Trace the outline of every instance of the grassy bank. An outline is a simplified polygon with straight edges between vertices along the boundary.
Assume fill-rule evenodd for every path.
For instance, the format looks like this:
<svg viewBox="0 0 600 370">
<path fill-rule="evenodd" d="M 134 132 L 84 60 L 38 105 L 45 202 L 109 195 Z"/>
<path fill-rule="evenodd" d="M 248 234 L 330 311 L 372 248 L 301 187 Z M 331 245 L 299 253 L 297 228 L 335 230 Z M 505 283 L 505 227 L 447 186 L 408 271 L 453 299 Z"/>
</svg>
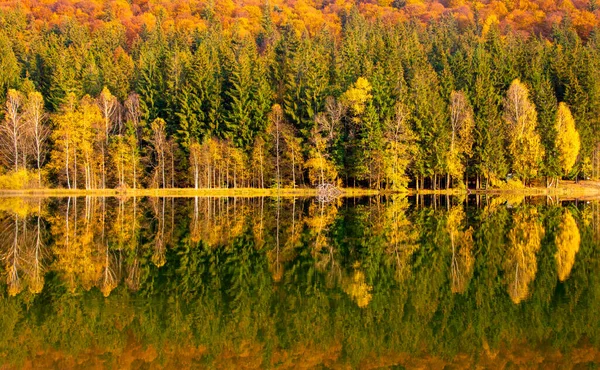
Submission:
<svg viewBox="0 0 600 370">
<path fill-rule="evenodd" d="M 141 197 L 147 196 L 152 197 L 193 197 L 197 196 L 204 197 L 230 197 L 234 196 L 243 197 L 260 197 L 264 196 L 273 197 L 279 196 L 286 197 L 311 197 L 317 195 L 317 190 L 312 188 L 283 188 L 279 189 L 271 188 L 264 189 L 252 188 L 220 188 L 204 189 L 182 188 L 164 189 L 128 189 L 124 190 L 112 189 L 96 189 L 92 190 L 78 189 L 37 189 L 15 190 L 0 190 L 0 196 L 37 196 L 52 197 L 75 196 L 123 196 L 130 197 L 134 196 Z M 355 188 L 344 188 L 341 195 L 350 196 L 357 196 L 376 195 L 381 192 L 375 190 Z"/>
<path fill-rule="evenodd" d="M 121 196 L 130 197 L 134 196 L 141 197 L 147 196 L 154 197 L 193 197 L 197 196 L 204 197 L 260 197 L 264 196 L 271 197 L 277 196 L 286 197 L 311 197 L 317 195 L 317 190 L 313 188 L 283 188 L 279 189 L 271 188 L 266 189 L 250 188 L 215 188 L 209 189 L 176 188 L 172 189 L 97 189 L 93 190 L 77 189 L 36 189 L 14 190 L 0 190 L 0 197 L 24 196 L 62 197 L 67 196 Z M 588 198 L 600 197 L 600 182 L 584 181 L 578 183 L 565 181 L 557 187 L 548 188 L 536 186 L 531 187 L 472 190 L 461 189 L 421 190 L 410 189 L 402 194 L 413 195 L 417 194 L 424 195 L 455 195 L 478 194 L 494 195 L 509 194 L 528 196 L 555 196 L 577 198 Z M 378 190 L 358 188 L 341 188 L 342 196 L 388 195 L 397 193 L 389 190 Z"/>
</svg>

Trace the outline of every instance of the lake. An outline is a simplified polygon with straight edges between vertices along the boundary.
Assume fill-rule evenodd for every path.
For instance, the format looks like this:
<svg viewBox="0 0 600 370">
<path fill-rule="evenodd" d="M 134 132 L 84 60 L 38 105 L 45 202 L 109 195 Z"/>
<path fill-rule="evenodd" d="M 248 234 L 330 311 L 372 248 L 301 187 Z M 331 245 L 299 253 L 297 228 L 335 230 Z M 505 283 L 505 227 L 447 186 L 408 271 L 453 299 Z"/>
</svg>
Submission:
<svg viewBox="0 0 600 370">
<path fill-rule="evenodd" d="M 3 257 L 0 308 L 0 362 L 7 368 L 381 368 L 503 367 L 520 368 L 588 366 L 600 360 L 600 202 L 538 198 L 481 196 L 467 198 L 386 196 L 319 200 L 312 198 L 0 198 L 0 242 Z"/>
</svg>

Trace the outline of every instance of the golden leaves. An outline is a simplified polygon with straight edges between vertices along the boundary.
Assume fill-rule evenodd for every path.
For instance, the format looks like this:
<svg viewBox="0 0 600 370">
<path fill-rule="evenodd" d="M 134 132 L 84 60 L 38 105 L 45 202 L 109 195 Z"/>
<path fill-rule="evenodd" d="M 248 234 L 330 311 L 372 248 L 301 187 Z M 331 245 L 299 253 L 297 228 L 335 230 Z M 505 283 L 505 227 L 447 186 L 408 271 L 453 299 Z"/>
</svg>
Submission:
<svg viewBox="0 0 600 370">
<path fill-rule="evenodd" d="M 343 94 L 341 98 L 343 102 L 347 105 L 355 116 L 361 115 L 364 111 L 366 107 L 366 104 L 372 97 L 371 93 L 372 87 L 368 80 L 360 76 L 355 83 Z"/>
<path fill-rule="evenodd" d="M 575 261 L 575 257 L 579 250 L 581 240 L 579 230 L 575 220 L 569 211 L 565 210 L 562 215 L 557 235 L 555 241 L 557 249 L 555 256 L 557 266 L 559 281 L 565 281 L 569 276 Z"/>
<path fill-rule="evenodd" d="M 512 158 L 512 169 L 517 173 L 525 180 L 537 175 L 542 157 L 544 152 L 539 134 L 536 132 L 537 120 L 537 114 L 535 106 L 529 99 L 529 92 L 526 86 L 520 80 L 515 79 L 512 83 L 507 93 L 504 103 L 504 119 L 506 123 L 506 131 L 509 142 L 509 152 Z"/>
<path fill-rule="evenodd" d="M 558 150 L 558 157 L 561 169 L 563 173 L 568 174 L 574 166 L 578 156 L 580 148 L 580 137 L 575 125 L 574 119 L 567 105 L 563 101 L 558 105 L 558 109 L 555 127 L 557 132 L 556 143 L 556 147 Z"/>
<path fill-rule="evenodd" d="M 446 226 L 450 239 L 452 252 L 451 273 L 451 292 L 460 294 L 464 293 L 473 274 L 475 260 L 472 253 L 474 241 L 473 240 L 473 230 L 470 226 L 467 230 L 463 230 L 466 216 L 462 206 L 458 206 L 451 209 L 448 215 Z"/>
<path fill-rule="evenodd" d="M 343 289 L 350 297 L 353 300 L 357 303 L 358 307 L 363 308 L 367 306 L 370 302 L 372 298 L 372 286 L 366 283 L 365 274 L 359 269 L 361 264 L 357 263 L 354 266 L 354 271 L 351 276 L 349 280 L 344 285 Z"/>
<path fill-rule="evenodd" d="M 529 209 L 522 209 L 516 212 L 513 219 L 514 225 L 508 235 L 509 242 L 507 254 L 504 265 L 508 287 L 508 293 L 513 302 L 517 304 L 528 297 L 529 293 L 529 286 L 534 279 L 537 272 L 537 263 L 536 254 L 541 246 L 541 241 L 544 234 L 544 230 L 538 218 L 539 217 L 536 209 L 531 208 Z"/>
</svg>

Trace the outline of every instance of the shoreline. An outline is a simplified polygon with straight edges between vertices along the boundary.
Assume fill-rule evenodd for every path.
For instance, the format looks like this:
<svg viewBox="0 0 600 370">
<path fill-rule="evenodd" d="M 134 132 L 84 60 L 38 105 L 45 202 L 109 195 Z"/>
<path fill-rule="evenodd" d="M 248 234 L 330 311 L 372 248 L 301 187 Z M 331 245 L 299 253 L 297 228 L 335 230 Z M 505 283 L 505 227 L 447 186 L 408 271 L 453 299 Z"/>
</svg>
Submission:
<svg viewBox="0 0 600 370">
<path fill-rule="evenodd" d="M 316 188 L 282 188 L 278 189 L 270 188 L 261 189 L 257 188 L 224 188 L 202 189 L 187 188 L 163 189 L 96 189 L 92 190 L 78 189 L 55 189 L 46 188 L 40 189 L 0 190 L 0 197 L 53 197 L 76 196 L 139 197 L 265 197 L 313 197 L 319 195 Z M 355 196 L 400 195 L 414 196 L 419 195 L 438 195 L 453 196 L 476 195 L 501 195 L 542 196 L 562 196 L 579 198 L 592 197 L 600 197 L 600 182 L 584 181 L 577 183 L 564 181 L 558 188 L 535 187 L 508 189 L 483 189 L 479 190 L 469 189 L 449 189 L 433 190 L 427 189 L 423 190 L 409 189 L 405 191 L 398 191 L 357 188 L 340 188 L 340 197 Z"/>
</svg>

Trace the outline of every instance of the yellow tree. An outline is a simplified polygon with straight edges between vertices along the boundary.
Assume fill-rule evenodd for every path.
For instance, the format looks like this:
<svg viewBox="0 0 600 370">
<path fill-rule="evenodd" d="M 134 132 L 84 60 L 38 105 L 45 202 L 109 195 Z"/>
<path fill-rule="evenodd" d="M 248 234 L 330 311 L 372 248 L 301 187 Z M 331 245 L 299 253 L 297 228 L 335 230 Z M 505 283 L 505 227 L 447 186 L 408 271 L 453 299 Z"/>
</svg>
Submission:
<svg viewBox="0 0 600 370">
<path fill-rule="evenodd" d="M 232 145 L 229 145 L 228 151 L 229 163 L 233 171 L 233 184 L 234 188 L 237 188 L 239 183 L 244 181 L 246 172 L 246 168 L 245 163 L 246 163 L 245 156 L 243 150 Z"/>
<path fill-rule="evenodd" d="M 274 104 L 269 115 L 269 121 L 270 123 L 267 129 L 273 138 L 273 142 L 275 151 L 276 163 L 276 186 L 279 190 L 281 183 L 280 154 L 281 146 L 281 140 L 284 123 L 283 110 L 279 104 Z"/>
<path fill-rule="evenodd" d="M 131 174 L 133 176 L 135 165 L 133 159 L 135 155 L 131 153 L 133 148 L 130 143 L 127 137 L 120 136 L 119 134 L 111 144 L 110 156 L 112 160 L 113 167 L 116 173 L 119 188 L 127 188 L 127 183 L 126 178 L 127 174 Z M 133 165 L 134 169 L 127 169 Z"/>
<path fill-rule="evenodd" d="M 154 152 L 156 157 L 157 167 L 155 174 L 155 178 L 160 178 L 160 182 L 162 184 L 162 188 L 166 188 L 166 176 L 165 172 L 166 162 L 167 140 L 166 135 L 166 123 L 162 118 L 158 118 L 151 123 L 151 129 L 153 133 L 151 142 L 152 141 Z M 159 181 L 155 181 L 157 184 Z"/>
<path fill-rule="evenodd" d="M 190 152 L 189 159 L 191 167 L 190 169 L 194 180 L 194 188 L 199 189 L 200 171 L 202 159 L 202 146 L 198 142 L 194 140 L 191 144 L 189 150 Z"/>
<path fill-rule="evenodd" d="M 54 129 L 51 134 L 54 144 L 54 149 L 52 153 L 51 167 L 60 174 L 64 173 L 67 186 L 71 190 L 73 173 L 72 172 L 72 159 L 75 149 L 73 133 L 77 118 L 76 106 L 77 102 L 74 93 L 69 93 L 66 98 L 66 102 L 61 107 L 60 112 L 53 117 Z"/>
<path fill-rule="evenodd" d="M 540 137 L 536 131 L 537 121 L 537 113 L 534 105 L 529 99 L 529 93 L 527 87 L 517 79 L 511 84 L 504 101 L 504 118 L 506 125 L 506 132 L 509 144 L 508 146 L 509 152 L 512 158 L 512 167 L 514 172 L 521 177 L 524 183 L 529 179 L 537 175 L 543 155 L 543 150 Z"/>
<path fill-rule="evenodd" d="M 327 182 L 335 182 L 338 175 L 337 171 L 334 165 L 327 157 L 326 147 L 327 145 L 326 140 L 316 128 L 312 132 L 311 139 L 313 147 L 309 155 L 309 159 L 306 161 L 305 166 L 308 171 L 309 180 L 311 184 L 324 184 Z"/>
<path fill-rule="evenodd" d="M 453 91 L 450 98 L 451 128 L 451 134 L 450 149 L 448 153 L 448 178 L 446 184 L 449 188 L 451 177 L 462 178 L 466 171 L 466 161 L 472 154 L 472 148 L 474 140 L 473 133 L 474 126 L 473 109 L 470 104 L 466 95 L 463 91 Z"/>
<path fill-rule="evenodd" d="M 555 255 L 557 266 L 558 274 L 560 281 L 564 281 L 568 278 L 575 261 L 575 257 L 579 250 L 581 238 L 577 224 L 570 211 L 565 210 L 562 215 L 557 235 L 555 241 L 557 247 L 557 251 Z"/>
<path fill-rule="evenodd" d="M 292 181 L 292 187 L 295 188 L 297 180 L 296 170 L 299 168 L 301 173 L 303 167 L 304 161 L 302 155 L 302 151 L 301 142 L 300 138 L 296 137 L 293 127 L 289 125 L 286 125 L 282 133 L 285 142 L 286 148 L 285 155 L 291 163 Z"/>
<path fill-rule="evenodd" d="M 574 166 L 578 156 L 580 148 L 580 137 L 575 125 L 574 119 L 567 105 L 563 102 L 561 102 L 558 107 L 556 122 L 555 127 L 557 133 L 556 142 L 555 143 L 558 153 L 560 167 L 564 174 L 568 174 Z"/>
<path fill-rule="evenodd" d="M 102 116 L 103 122 L 101 134 L 99 135 L 101 139 L 100 144 L 102 157 L 102 161 L 101 165 L 102 169 L 102 188 L 106 188 L 106 148 L 107 150 L 109 136 L 113 128 L 113 116 L 117 108 L 118 101 L 115 96 L 113 96 L 107 87 L 104 87 L 98 99 L 98 103 Z"/>
<path fill-rule="evenodd" d="M 49 127 L 45 124 L 46 116 L 44 109 L 44 101 L 41 93 L 34 91 L 28 94 L 25 109 L 25 121 L 27 126 L 27 130 L 32 139 L 38 177 L 38 187 L 41 188 L 42 184 L 41 165 L 45 158 L 46 150 L 46 141 L 50 133 Z"/>
<path fill-rule="evenodd" d="M 386 123 L 385 128 L 386 130 L 385 135 L 387 143 L 385 150 L 384 163 L 384 172 L 387 179 L 388 186 L 395 190 L 406 190 L 408 183 L 408 178 L 406 175 L 406 171 L 411 161 L 411 155 L 414 151 L 414 144 L 416 137 L 408 125 L 408 120 L 410 113 L 408 108 L 403 103 L 397 103 L 395 110 L 395 114 L 393 118 Z"/>
<path fill-rule="evenodd" d="M 262 137 L 259 135 L 255 138 L 254 142 L 251 155 L 254 160 L 258 162 L 257 164 L 258 168 L 258 172 L 255 177 L 256 177 L 256 181 L 257 187 L 264 188 L 265 159 L 264 150 L 265 143 Z M 252 167 L 256 170 L 256 165 Z"/>
<path fill-rule="evenodd" d="M 368 80 L 362 77 L 359 77 L 352 87 L 351 87 L 342 95 L 341 99 L 344 104 L 349 108 L 354 117 L 354 120 L 358 120 L 358 117 L 363 114 L 366 108 L 366 104 L 372 97 L 371 93 L 372 87 Z"/>
<path fill-rule="evenodd" d="M 98 126 L 102 119 L 100 111 L 89 96 L 85 96 L 81 101 L 76 116 L 73 135 L 76 148 L 76 154 L 80 152 L 83 157 L 84 163 L 85 186 L 87 190 L 95 187 L 96 169 L 97 160 L 95 155 L 94 141 L 95 137 L 94 132 L 94 128 Z M 77 155 L 74 158 L 76 164 Z M 104 167 L 102 164 L 102 169 L 104 172 Z"/>
</svg>

